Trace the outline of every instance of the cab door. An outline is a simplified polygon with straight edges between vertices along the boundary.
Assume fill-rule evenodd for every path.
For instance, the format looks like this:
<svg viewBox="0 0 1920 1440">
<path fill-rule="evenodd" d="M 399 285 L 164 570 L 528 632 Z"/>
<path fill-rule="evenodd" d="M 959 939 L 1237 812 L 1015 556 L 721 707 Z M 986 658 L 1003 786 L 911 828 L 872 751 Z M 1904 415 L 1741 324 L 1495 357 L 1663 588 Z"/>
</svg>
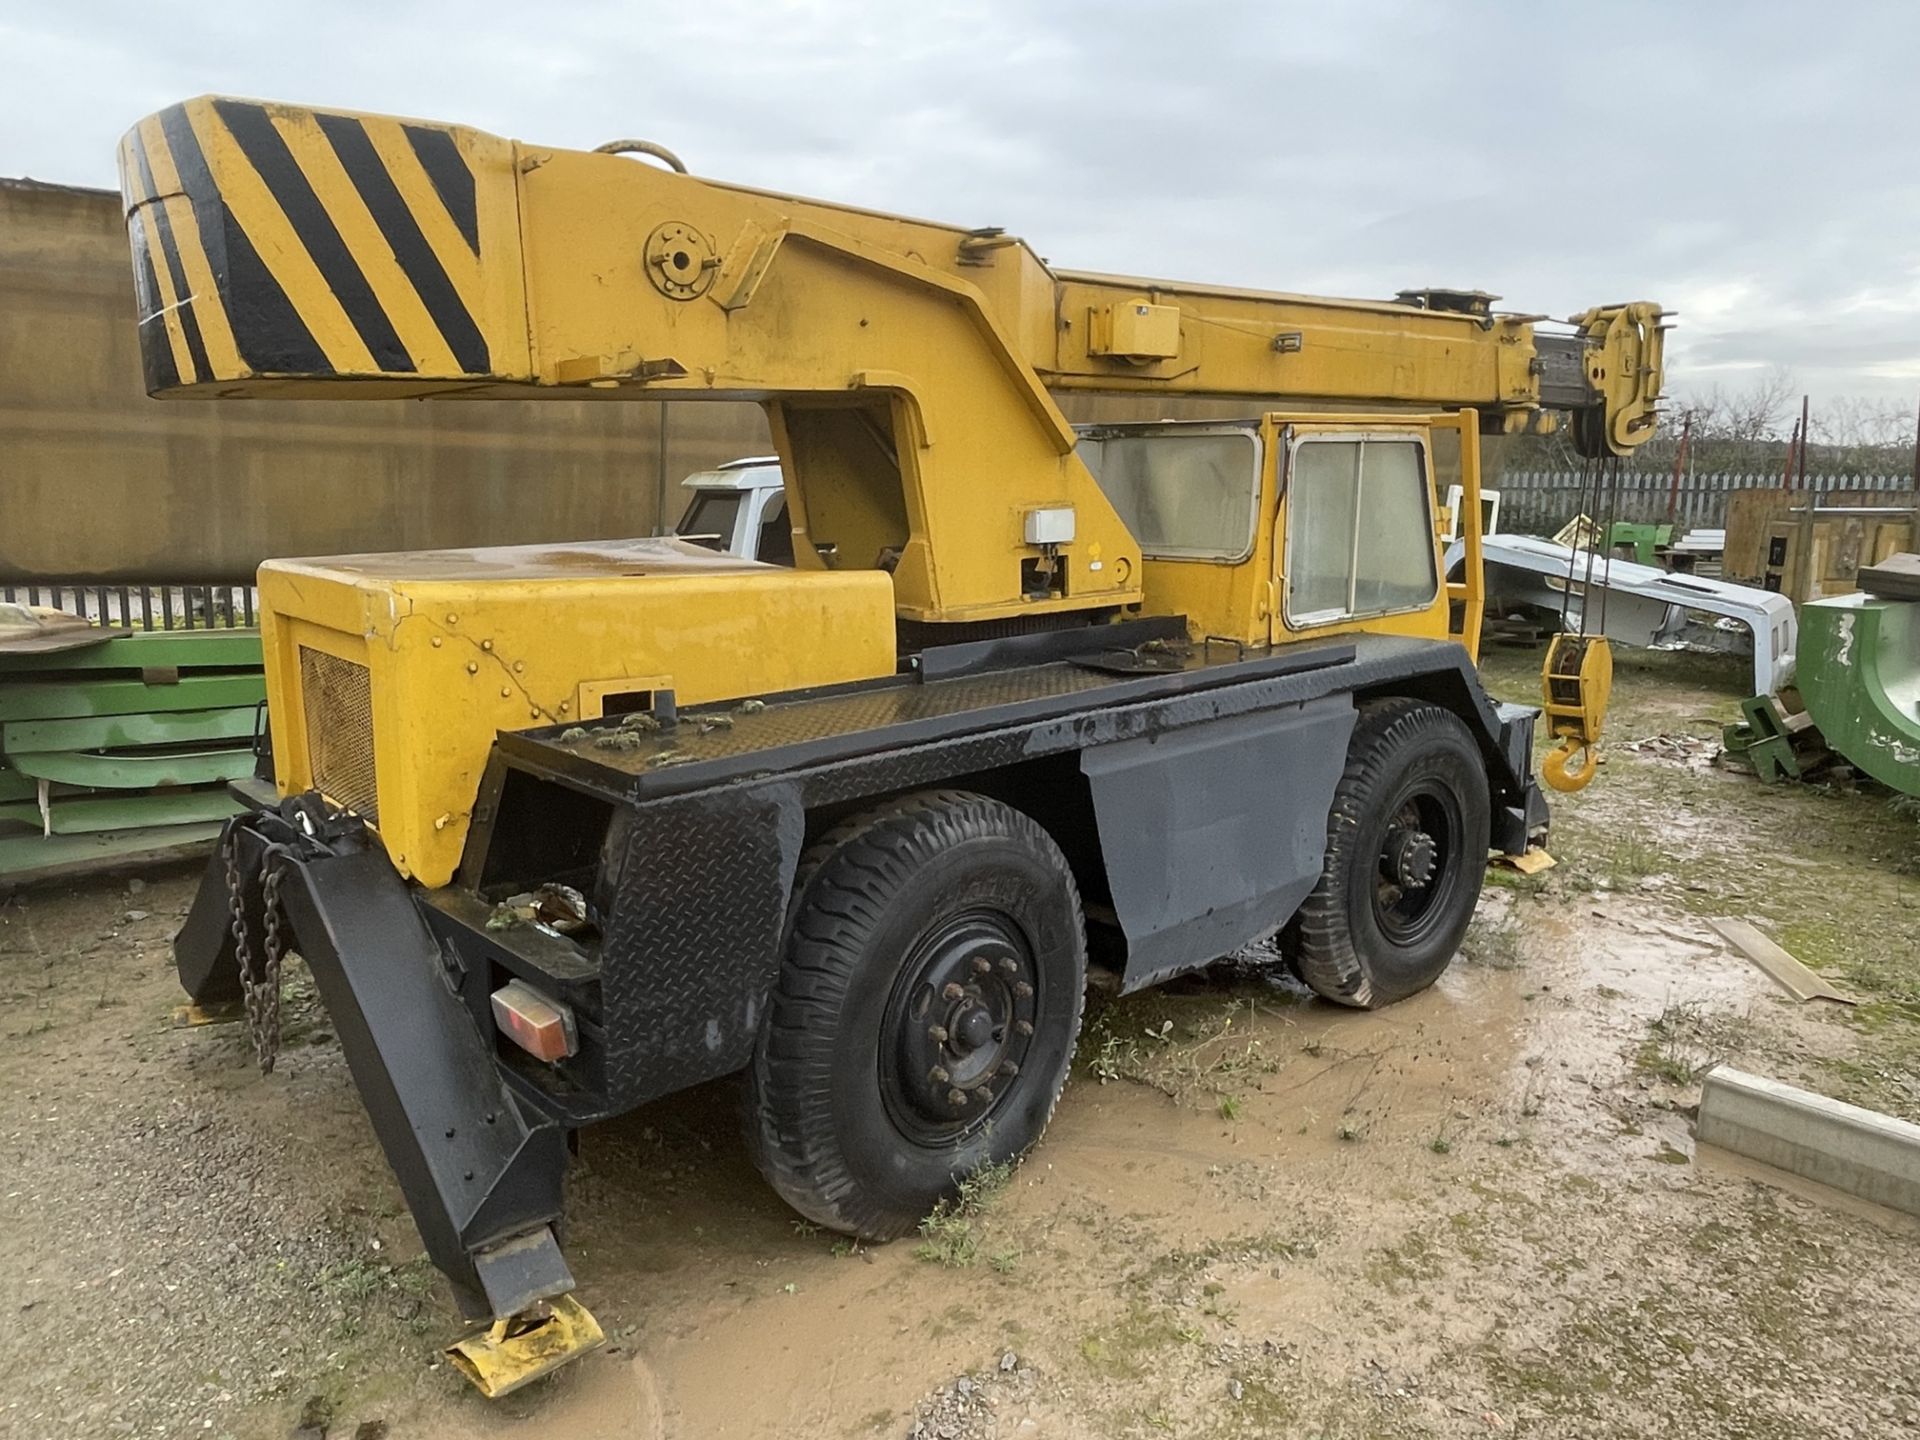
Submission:
<svg viewBox="0 0 1920 1440">
<path fill-rule="evenodd" d="M 1431 416 L 1275 416 L 1273 459 L 1278 500 L 1272 540 L 1273 574 L 1270 609 L 1270 642 L 1278 644 L 1315 635 L 1359 631 L 1448 637 L 1448 593 L 1440 569 Z"/>
</svg>

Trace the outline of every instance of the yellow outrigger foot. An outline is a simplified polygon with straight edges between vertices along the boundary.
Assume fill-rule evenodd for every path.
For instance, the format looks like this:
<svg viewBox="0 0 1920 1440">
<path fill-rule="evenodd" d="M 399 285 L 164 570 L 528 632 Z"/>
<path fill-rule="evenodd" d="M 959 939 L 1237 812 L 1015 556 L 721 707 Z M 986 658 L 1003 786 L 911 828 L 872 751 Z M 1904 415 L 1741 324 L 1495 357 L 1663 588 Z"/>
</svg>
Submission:
<svg viewBox="0 0 1920 1440">
<path fill-rule="evenodd" d="M 175 1028 L 189 1028 L 236 1021 L 244 1017 L 244 1007 L 239 1001 L 205 1006 L 194 1003 L 188 1003 L 173 1007 L 172 1022 Z"/>
<path fill-rule="evenodd" d="M 454 1343 L 445 1351 L 454 1367 L 490 1399 L 498 1399 L 556 1370 L 605 1343 L 605 1334 L 591 1313 L 569 1294 L 543 1303 Z"/>
<path fill-rule="evenodd" d="M 1542 846 L 1532 846 L 1520 855 L 1496 855 L 1493 862 L 1527 876 L 1541 873 L 1557 864 L 1556 859 Z"/>
</svg>

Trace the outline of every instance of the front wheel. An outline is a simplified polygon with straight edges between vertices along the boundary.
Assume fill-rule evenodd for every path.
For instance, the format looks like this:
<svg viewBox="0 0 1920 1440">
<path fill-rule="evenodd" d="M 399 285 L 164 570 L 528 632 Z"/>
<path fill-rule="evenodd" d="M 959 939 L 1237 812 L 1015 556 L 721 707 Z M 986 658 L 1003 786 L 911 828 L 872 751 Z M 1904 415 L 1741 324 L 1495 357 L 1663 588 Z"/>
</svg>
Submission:
<svg viewBox="0 0 1920 1440">
<path fill-rule="evenodd" d="M 1301 977 L 1318 995 L 1344 1005 L 1375 1009 L 1428 988 L 1444 971 L 1459 947 L 1480 894 L 1490 835 L 1490 800 L 1484 759 L 1465 725 L 1448 710 L 1418 701 L 1395 699 L 1363 705 L 1350 742 L 1348 759 L 1331 808 L 1322 877 L 1298 913 L 1296 959 Z"/>
<path fill-rule="evenodd" d="M 749 1138 L 759 1169 L 791 1206 L 822 1225 L 877 1241 L 907 1233 L 968 1174 L 1018 1155 L 1040 1138 L 1063 1088 L 1080 1023 L 1085 981 L 1084 921 L 1073 876 L 1056 843 L 1034 820 L 1004 804 L 970 792 L 942 791 L 911 796 L 837 826 L 808 851 L 800 867 L 786 953 L 749 1073 Z"/>
</svg>

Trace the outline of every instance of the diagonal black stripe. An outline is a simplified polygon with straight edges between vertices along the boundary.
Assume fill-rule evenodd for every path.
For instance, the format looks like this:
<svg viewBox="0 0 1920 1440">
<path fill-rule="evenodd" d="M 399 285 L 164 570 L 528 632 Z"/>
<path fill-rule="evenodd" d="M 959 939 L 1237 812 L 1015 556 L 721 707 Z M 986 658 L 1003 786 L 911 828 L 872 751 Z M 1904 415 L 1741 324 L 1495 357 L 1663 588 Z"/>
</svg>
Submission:
<svg viewBox="0 0 1920 1440">
<path fill-rule="evenodd" d="M 422 232 L 361 124 L 347 116 L 322 114 L 317 119 L 401 266 L 445 339 L 463 373 L 486 374 L 491 361 L 487 343 Z"/>
<path fill-rule="evenodd" d="M 223 201 L 221 205 L 228 292 L 228 314 L 243 358 L 255 373 L 330 376 L 336 371 L 282 287 L 259 256 L 245 232 Z"/>
<path fill-rule="evenodd" d="M 189 200 L 207 259 L 218 284 L 221 278 L 220 263 L 213 248 L 219 236 L 222 209 L 217 190 L 184 107 L 176 104 L 158 116 L 163 138 L 181 188 Z"/>
<path fill-rule="evenodd" d="M 161 113 L 160 123 L 177 177 L 192 206 L 199 235 L 242 360 L 255 373 L 331 375 L 333 367 L 281 286 L 266 267 L 220 196 L 183 106 L 176 105 Z"/>
<path fill-rule="evenodd" d="M 191 293 L 172 227 L 153 175 L 144 143 L 136 137 L 133 149 L 141 181 L 148 196 L 152 196 L 151 209 L 155 231 L 176 299 L 176 307 L 193 372 L 192 381 L 205 381 L 214 378 L 194 309 L 194 297 Z"/>
<path fill-rule="evenodd" d="M 480 250 L 474 177 L 452 136 L 445 130 L 403 124 L 403 129 L 416 156 L 438 195 L 476 257 Z"/>
<path fill-rule="evenodd" d="M 412 372 L 417 369 L 333 222 L 263 107 L 217 99 L 214 107 L 282 209 L 381 371 Z"/>
<path fill-rule="evenodd" d="M 164 306 L 153 265 L 142 211 L 136 210 L 128 216 L 129 239 L 135 263 L 135 284 L 139 315 L 138 336 L 144 379 L 149 395 L 177 386 L 179 377 L 170 342 L 160 313 Z"/>
</svg>

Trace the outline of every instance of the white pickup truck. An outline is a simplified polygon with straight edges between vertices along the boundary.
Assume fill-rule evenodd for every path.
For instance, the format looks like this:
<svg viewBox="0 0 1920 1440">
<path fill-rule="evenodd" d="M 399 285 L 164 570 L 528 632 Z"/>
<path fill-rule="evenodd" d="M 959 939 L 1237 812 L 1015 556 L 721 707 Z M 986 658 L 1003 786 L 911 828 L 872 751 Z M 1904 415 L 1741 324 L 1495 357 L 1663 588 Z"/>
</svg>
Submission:
<svg viewBox="0 0 1920 1440">
<path fill-rule="evenodd" d="M 781 467 L 777 457 L 767 456 L 732 460 L 713 470 L 697 472 L 683 479 L 682 487 L 690 493 L 686 508 L 672 533 L 681 539 L 745 558 L 781 565 L 793 564 L 792 535 L 788 523 Z"/>
</svg>

